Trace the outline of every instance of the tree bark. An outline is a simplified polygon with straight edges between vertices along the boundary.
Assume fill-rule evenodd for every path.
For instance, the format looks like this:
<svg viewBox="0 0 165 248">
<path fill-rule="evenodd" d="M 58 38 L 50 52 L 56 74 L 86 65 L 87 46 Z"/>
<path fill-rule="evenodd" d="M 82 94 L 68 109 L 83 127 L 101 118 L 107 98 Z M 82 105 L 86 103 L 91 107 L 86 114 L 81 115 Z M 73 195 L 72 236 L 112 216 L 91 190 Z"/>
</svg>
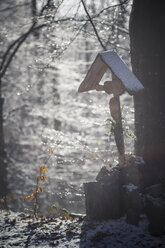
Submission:
<svg viewBox="0 0 165 248">
<path fill-rule="evenodd" d="M 32 0 L 31 4 L 32 6 L 32 14 L 33 18 L 36 18 L 37 14 L 37 9 L 36 0 Z"/>
<path fill-rule="evenodd" d="M 6 196 L 7 192 L 7 169 L 6 167 L 7 165 L 5 161 L 6 159 L 6 155 L 4 149 L 4 140 L 3 123 L 3 104 L 4 100 L 1 96 L 1 81 L 0 84 L 0 176 L 0 197 L 2 197 Z"/>
<path fill-rule="evenodd" d="M 165 164 L 165 64 L 165 5 L 163 0 L 133 0 L 133 5 L 130 20 L 130 42 L 131 54 L 132 70 L 145 87 L 144 91 L 135 96 L 134 100 L 135 108 L 135 130 L 137 138 L 135 149 L 136 154 L 143 157 L 147 164 L 159 164 L 157 163 Z"/>
</svg>

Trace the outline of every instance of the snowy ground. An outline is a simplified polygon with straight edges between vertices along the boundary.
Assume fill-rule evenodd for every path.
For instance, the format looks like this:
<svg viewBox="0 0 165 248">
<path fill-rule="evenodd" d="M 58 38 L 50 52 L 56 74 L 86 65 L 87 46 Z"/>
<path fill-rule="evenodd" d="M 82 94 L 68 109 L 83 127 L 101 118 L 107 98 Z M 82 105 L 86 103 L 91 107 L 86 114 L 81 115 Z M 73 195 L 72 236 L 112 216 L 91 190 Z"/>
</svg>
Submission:
<svg viewBox="0 0 165 248">
<path fill-rule="evenodd" d="M 34 221 L 28 216 L 23 213 L 18 213 L 2 211 L 0 213 L 0 248 L 21 247 L 32 247 L 30 248 L 39 247 L 77 247 L 86 248 L 90 247 L 125 248 L 136 248 L 143 247 L 150 248 L 165 247 L 165 236 L 157 237 L 151 236 L 147 231 L 147 223 L 145 216 L 141 216 L 141 221 L 139 227 L 136 227 L 132 225 L 126 224 L 124 217 L 118 220 L 100 221 L 90 221 L 83 217 L 77 217 L 67 220 L 63 218 L 42 219 L 42 221 Z"/>
</svg>

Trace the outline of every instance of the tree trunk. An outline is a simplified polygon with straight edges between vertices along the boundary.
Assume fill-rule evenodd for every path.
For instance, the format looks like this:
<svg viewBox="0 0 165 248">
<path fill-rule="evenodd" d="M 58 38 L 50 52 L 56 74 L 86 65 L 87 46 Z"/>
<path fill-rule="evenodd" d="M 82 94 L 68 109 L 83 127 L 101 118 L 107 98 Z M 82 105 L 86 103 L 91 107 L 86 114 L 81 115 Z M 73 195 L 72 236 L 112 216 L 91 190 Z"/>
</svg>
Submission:
<svg viewBox="0 0 165 248">
<path fill-rule="evenodd" d="M 1 96 L 1 81 L 0 84 L 0 197 L 2 197 L 6 195 L 7 193 L 7 175 L 6 164 L 5 159 L 6 161 L 6 155 L 4 149 L 4 141 L 3 124 L 3 104 L 4 100 Z"/>
<path fill-rule="evenodd" d="M 145 88 L 144 92 L 139 93 L 134 99 L 135 109 L 135 130 L 137 138 L 135 149 L 136 154 L 143 157 L 147 164 L 165 164 L 165 64 L 165 5 L 163 0 L 133 0 L 133 5 L 130 20 L 130 34 L 131 58 L 133 71 L 140 81 L 141 81 Z"/>
<path fill-rule="evenodd" d="M 37 14 L 37 9 L 36 0 L 32 0 L 31 4 L 32 6 L 32 14 L 33 18 L 36 18 Z"/>
</svg>

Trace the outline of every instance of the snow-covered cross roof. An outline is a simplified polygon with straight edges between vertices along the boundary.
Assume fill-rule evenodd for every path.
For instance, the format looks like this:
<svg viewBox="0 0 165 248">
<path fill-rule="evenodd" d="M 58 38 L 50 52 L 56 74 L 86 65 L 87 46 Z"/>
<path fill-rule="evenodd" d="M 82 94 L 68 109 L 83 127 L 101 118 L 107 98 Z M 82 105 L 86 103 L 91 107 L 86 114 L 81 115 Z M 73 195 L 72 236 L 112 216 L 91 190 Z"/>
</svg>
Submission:
<svg viewBox="0 0 165 248">
<path fill-rule="evenodd" d="M 107 69 L 109 68 L 114 75 L 120 80 L 123 85 L 125 89 L 130 95 L 134 95 L 135 94 L 141 90 L 145 88 L 143 86 L 141 83 L 136 77 L 128 68 L 115 51 L 107 51 L 99 53 L 98 54 L 95 60 L 91 66 L 84 80 L 81 84 L 78 90 L 78 92 L 83 92 L 87 91 L 94 90 L 96 89 L 96 85 L 98 85 Z"/>
</svg>

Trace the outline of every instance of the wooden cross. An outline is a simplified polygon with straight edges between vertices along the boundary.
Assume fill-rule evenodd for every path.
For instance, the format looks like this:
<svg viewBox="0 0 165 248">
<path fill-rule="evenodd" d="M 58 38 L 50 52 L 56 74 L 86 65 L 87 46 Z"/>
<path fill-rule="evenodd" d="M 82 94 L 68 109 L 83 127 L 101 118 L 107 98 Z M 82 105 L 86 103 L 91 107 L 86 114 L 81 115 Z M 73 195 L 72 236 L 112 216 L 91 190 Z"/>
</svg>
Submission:
<svg viewBox="0 0 165 248">
<path fill-rule="evenodd" d="M 91 66 L 84 80 L 79 87 L 78 92 L 84 92 L 92 90 L 100 91 L 104 91 L 108 94 L 113 94 L 113 96 L 110 100 L 109 104 L 110 110 L 111 115 L 115 122 L 114 132 L 115 140 L 118 152 L 119 164 L 121 166 L 123 166 L 125 162 L 125 152 L 123 132 L 122 123 L 120 103 L 120 97 L 126 90 L 130 95 L 134 95 L 140 91 L 144 89 L 144 88 L 140 82 L 119 57 L 116 52 L 112 51 L 107 51 L 98 54 L 95 60 Z M 104 82 L 104 85 L 98 85 L 107 69 L 109 69 L 112 73 L 112 81 L 108 81 Z"/>
</svg>

